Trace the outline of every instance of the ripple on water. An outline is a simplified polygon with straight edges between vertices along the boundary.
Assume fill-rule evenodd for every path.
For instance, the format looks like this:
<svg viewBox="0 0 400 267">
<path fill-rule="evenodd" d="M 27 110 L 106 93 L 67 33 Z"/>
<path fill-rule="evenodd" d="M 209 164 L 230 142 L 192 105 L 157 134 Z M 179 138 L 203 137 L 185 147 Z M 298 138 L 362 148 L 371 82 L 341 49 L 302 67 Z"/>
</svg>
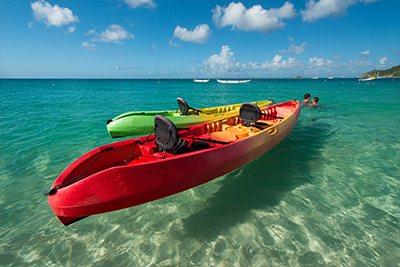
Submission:
<svg viewBox="0 0 400 267">
<path fill-rule="evenodd" d="M 245 87 L 222 86 L 215 82 L 202 86 L 183 80 L 154 81 L 150 80 L 34 80 L 0 81 L 8 89 L 1 92 L 5 100 L 0 107 L 0 128 L 6 131 L 1 136 L 0 159 L 0 265 L 33 266 L 282 266 L 397 266 L 400 259 L 398 251 L 400 238 L 399 177 L 399 124 L 396 119 L 399 113 L 397 102 L 398 88 L 385 81 L 381 82 L 379 95 L 373 87 L 361 85 L 351 79 L 339 80 L 330 82 L 279 80 L 256 80 Z M 276 101 L 302 97 L 305 87 L 313 94 L 317 94 L 324 103 L 337 103 L 339 106 L 323 107 L 317 109 L 303 108 L 299 121 L 289 136 L 273 149 L 256 160 L 235 171 L 206 184 L 170 197 L 129 209 L 89 217 L 65 228 L 55 217 L 41 192 L 49 188 L 59 174 L 78 157 L 96 147 L 111 142 L 105 127 L 107 119 L 131 110 L 157 110 L 160 106 L 170 109 L 176 109 L 176 96 L 184 97 L 192 106 L 199 107 L 273 97 Z M 147 99 L 150 93 L 155 97 L 151 100 Z M 388 124 L 388 118 L 395 123 Z"/>
</svg>

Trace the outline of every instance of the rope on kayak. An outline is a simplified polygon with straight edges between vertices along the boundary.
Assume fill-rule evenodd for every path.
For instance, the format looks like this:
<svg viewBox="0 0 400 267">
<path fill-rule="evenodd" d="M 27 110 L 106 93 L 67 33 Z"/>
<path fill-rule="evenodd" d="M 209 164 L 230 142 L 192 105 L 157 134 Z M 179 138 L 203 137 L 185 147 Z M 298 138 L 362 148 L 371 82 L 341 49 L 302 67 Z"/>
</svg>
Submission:
<svg viewBox="0 0 400 267">
<path fill-rule="evenodd" d="M 135 149 L 137 144 L 142 142 L 138 141 L 135 141 L 130 154 L 127 162 L 126 165 L 130 164 L 129 163 L 134 150 Z"/>
<path fill-rule="evenodd" d="M 84 171 L 76 178 L 73 179 L 77 179 L 81 178 L 84 173 L 96 162 L 105 151 L 110 151 L 114 149 L 111 147 L 107 147 L 109 148 L 104 149 L 98 156 Z M 72 179 L 70 182 L 73 181 Z"/>
<path fill-rule="evenodd" d="M 153 132 L 154 132 L 155 128 L 152 129 L 152 130 L 143 142 L 142 144 L 143 144 L 147 143 L 148 139 Z"/>
<path fill-rule="evenodd" d="M 81 176 L 100 158 L 100 156 L 106 151 L 110 151 L 114 149 L 112 147 L 108 147 L 101 152 L 92 163 L 90 163 L 88 167 L 78 176 L 64 184 L 57 186 L 56 187 L 51 189 L 44 192 L 44 195 L 52 195 L 56 193 L 58 189 L 62 188 L 71 184 L 85 177 Z"/>
<path fill-rule="evenodd" d="M 181 136 L 179 137 L 186 138 L 191 138 L 193 140 L 205 141 L 213 144 L 231 144 L 228 142 L 220 141 L 212 139 L 201 138 L 191 137 Z"/>
</svg>

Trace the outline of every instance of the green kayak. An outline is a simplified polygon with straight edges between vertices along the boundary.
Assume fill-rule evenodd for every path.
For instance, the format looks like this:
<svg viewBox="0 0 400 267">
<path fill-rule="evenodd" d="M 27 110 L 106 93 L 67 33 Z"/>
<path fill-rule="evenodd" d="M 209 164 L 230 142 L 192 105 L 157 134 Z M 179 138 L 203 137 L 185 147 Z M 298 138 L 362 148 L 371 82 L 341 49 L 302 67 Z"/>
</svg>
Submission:
<svg viewBox="0 0 400 267">
<path fill-rule="evenodd" d="M 107 121 L 107 130 L 112 138 L 149 134 L 154 130 L 154 116 L 158 114 L 168 118 L 179 128 L 183 128 L 189 126 L 226 117 L 238 115 L 241 104 L 237 104 L 215 107 L 196 109 L 187 105 L 186 101 L 181 98 L 177 98 L 179 110 L 167 111 L 136 111 L 125 113 Z M 259 101 L 253 102 L 261 108 L 273 104 L 274 100 L 267 100 L 263 101 Z"/>
</svg>

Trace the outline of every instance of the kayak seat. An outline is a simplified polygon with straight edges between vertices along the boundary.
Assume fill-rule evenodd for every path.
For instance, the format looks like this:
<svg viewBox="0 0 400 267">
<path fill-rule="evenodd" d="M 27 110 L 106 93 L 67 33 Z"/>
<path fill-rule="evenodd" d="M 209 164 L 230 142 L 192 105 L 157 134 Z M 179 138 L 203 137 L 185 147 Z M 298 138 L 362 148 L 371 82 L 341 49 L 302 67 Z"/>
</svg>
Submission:
<svg viewBox="0 0 400 267">
<path fill-rule="evenodd" d="M 167 118 L 161 115 L 156 115 L 154 119 L 155 129 L 155 140 L 159 148 L 159 152 L 168 152 L 174 154 L 176 154 L 178 150 L 182 147 L 186 146 L 187 141 L 180 139 L 179 136 L 178 131 L 175 125 Z"/>
<path fill-rule="evenodd" d="M 207 148 L 211 146 L 208 144 L 195 144 L 198 143 L 205 143 L 201 142 L 194 141 L 190 143 L 186 140 L 180 138 L 178 131 L 175 125 L 167 118 L 161 115 L 156 115 L 154 120 L 155 126 L 155 140 L 160 152 L 166 152 L 177 155 L 178 154 L 183 154 L 189 152 Z"/>
<path fill-rule="evenodd" d="M 182 114 L 183 115 L 198 115 L 199 111 L 194 108 L 190 107 L 185 100 L 181 98 L 177 98 L 178 105 L 180 110 Z M 189 114 L 189 110 L 191 109 L 193 110 L 197 113 L 191 113 Z"/>
<path fill-rule="evenodd" d="M 260 107 L 253 103 L 243 103 L 241 107 L 240 106 L 239 116 L 242 121 L 243 121 L 243 125 L 248 127 L 251 123 L 255 123 L 256 122 L 260 119 L 261 116 L 261 112 Z"/>
<path fill-rule="evenodd" d="M 175 99 L 177 100 L 179 108 L 182 113 L 182 115 L 188 115 L 189 107 L 187 103 L 184 99 L 180 98 Z"/>
</svg>

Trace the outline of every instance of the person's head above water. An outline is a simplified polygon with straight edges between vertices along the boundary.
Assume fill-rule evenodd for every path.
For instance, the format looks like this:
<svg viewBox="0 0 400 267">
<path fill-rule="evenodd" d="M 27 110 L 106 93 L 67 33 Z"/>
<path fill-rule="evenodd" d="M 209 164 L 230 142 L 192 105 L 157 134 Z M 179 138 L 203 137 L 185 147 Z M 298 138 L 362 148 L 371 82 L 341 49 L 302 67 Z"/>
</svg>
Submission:
<svg viewBox="0 0 400 267">
<path fill-rule="evenodd" d="M 307 94 L 304 95 L 304 99 L 301 103 L 301 104 L 307 106 L 305 105 L 309 105 L 309 103 L 308 103 L 310 99 L 311 95 L 307 93 Z"/>
</svg>

